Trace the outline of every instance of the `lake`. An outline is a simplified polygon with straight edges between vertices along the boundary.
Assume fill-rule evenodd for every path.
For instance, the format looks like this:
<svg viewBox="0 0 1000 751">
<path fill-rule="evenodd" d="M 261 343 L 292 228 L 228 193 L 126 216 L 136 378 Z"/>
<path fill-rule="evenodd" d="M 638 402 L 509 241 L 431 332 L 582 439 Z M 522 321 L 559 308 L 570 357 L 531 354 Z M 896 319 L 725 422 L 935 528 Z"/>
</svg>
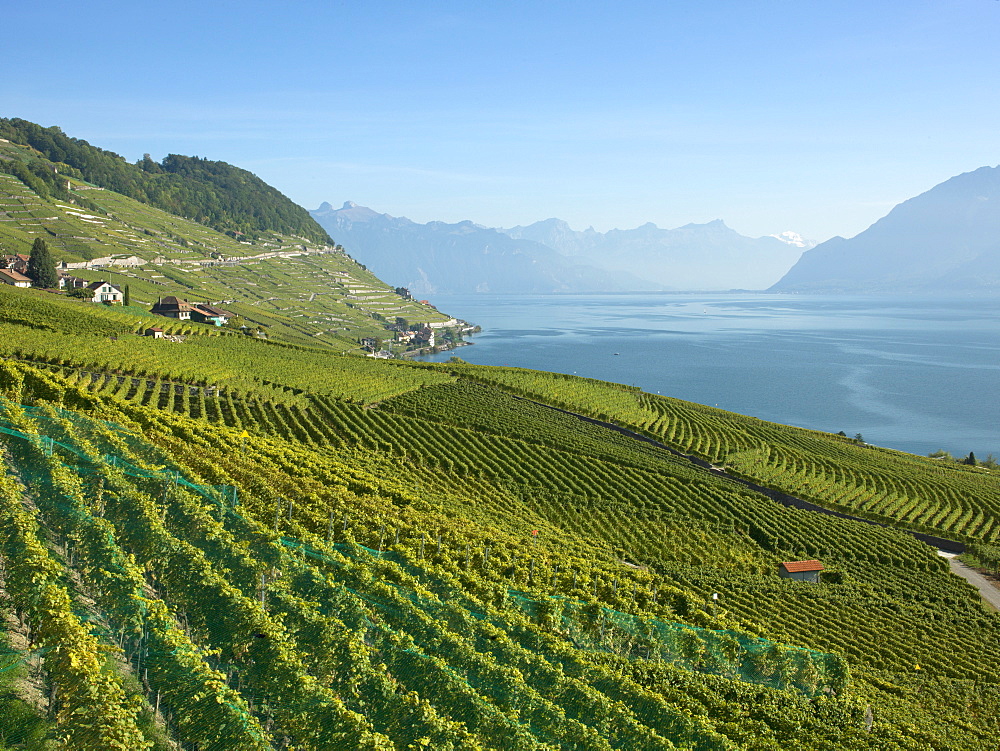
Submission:
<svg viewBox="0 0 1000 751">
<path fill-rule="evenodd" d="M 710 405 L 780 423 L 863 436 L 867 442 L 924 455 L 941 448 L 958 455 L 1000 456 L 1000 400 L 996 399 L 1000 370 L 1000 299 L 934 299 L 714 293 L 698 294 L 498 295 L 435 296 L 432 302 L 444 312 L 480 325 L 484 332 L 471 338 L 475 345 L 424 359 L 443 361 L 454 355 L 476 364 L 513 366 L 568 373 L 638 386 L 647 391 Z"/>
</svg>

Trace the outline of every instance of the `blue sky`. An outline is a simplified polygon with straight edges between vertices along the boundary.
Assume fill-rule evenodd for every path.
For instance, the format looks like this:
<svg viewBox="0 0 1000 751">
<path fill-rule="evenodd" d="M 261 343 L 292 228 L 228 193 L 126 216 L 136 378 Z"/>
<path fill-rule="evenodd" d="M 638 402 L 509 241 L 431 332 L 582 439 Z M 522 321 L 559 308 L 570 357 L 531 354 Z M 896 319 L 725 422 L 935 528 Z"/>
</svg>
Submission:
<svg viewBox="0 0 1000 751">
<path fill-rule="evenodd" d="M 815 240 L 858 233 L 898 203 L 958 173 L 1000 162 L 1000 3 L 996 0 L 790 0 L 695 2 L 352 2 L 35 2 L 5 6 L 0 115 L 49 124 L 131 159 L 180 153 L 224 160 L 253 171 L 307 208 L 349 200 L 416 221 L 469 219 L 492 227 L 525 224 L 556 215 L 577 228 L 629 228 L 650 221 L 664 228 L 721 218 L 738 231 L 754 236 L 793 229 Z"/>
</svg>

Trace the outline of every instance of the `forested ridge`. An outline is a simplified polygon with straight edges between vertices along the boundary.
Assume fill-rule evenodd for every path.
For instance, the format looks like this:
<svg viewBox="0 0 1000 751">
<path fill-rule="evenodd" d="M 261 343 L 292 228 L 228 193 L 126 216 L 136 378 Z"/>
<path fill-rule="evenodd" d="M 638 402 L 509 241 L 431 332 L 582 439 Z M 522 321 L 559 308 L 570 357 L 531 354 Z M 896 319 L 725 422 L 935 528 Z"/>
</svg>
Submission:
<svg viewBox="0 0 1000 751">
<path fill-rule="evenodd" d="M 93 146 L 84 140 L 67 136 L 58 126 L 46 127 L 18 118 L 0 118 L 0 137 L 15 143 L 29 145 L 55 164 L 60 173 L 79 178 L 179 216 L 191 219 L 220 231 L 253 239 L 262 233 L 273 232 L 300 236 L 310 241 L 332 245 L 333 241 L 306 211 L 252 173 L 221 161 L 171 154 L 158 163 L 148 155 L 133 165 L 118 154 Z M 11 161 L 0 162 L 0 169 L 30 181 L 30 186 L 37 191 L 39 182 L 46 187 L 41 189 L 63 197 L 66 189 L 49 164 L 40 159 L 33 163 L 17 164 Z"/>
</svg>

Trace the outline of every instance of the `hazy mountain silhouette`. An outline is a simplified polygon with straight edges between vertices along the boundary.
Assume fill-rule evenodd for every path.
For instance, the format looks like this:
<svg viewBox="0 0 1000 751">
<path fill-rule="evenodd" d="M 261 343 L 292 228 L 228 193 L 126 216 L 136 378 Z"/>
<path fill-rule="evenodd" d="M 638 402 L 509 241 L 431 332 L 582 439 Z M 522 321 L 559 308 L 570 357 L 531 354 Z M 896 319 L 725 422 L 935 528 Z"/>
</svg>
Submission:
<svg viewBox="0 0 1000 751">
<path fill-rule="evenodd" d="M 594 230 L 574 231 L 563 220 L 549 219 L 527 226 L 501 230 L 514 238 L 534 240 L 550 247 L 580 262 L 606 269 L 625 269 L 671 289 L 690 290 L 763 289 L 774 283 L 796 262 L 803 248 L 793 243 L 803 241 L 794 233 L 785 233 L 786 239 L 773 236 L 750 238 L 731 229 L 721 220 L 700 224 L 690 224 L 674 229 L 662 229 L 651 223 L 629 230 L 616 229 L 602 234 Z"/>
<path fill-rule="evenodd" d="M 325 202 L 311 214 L 354 258 L 368 267 L 379 277 L 395 286 L 407 286 L 413 294 L 489 292 L 500 293 L 533 293 L 659 290 L 662 286 L 623 271 L 611 273 L 569 258 L 542 244 L 524 239 L 515 239 L 504 233 L 466 221 L 453 224 L 438 222 L 419 224 L 405 218 L 382 214 L 348 201 L 339 210 Z"/>
<path fill-rule="evenodd" d="M 795 262 L 802 250 L 799 236 L 751 238 L 740 235 L 719 220 L 665 231 L 650 223 L 635 229 L 599 233 L 594 230 L 574 231 L 562 220 L 551 219 L 512 229 L 492 229 L 468 221 L 451 224 L 432 222 L 422 224 L 384 214 L 348 201 L 338 210 L 326 202 L 310 214 L 357 259 L 393 285 L 409 287 L 415 294 L 470 292 L 529 293 L 613 291 L 761 289 L 773 284 Z"/>
<path fill-rule="evenodd" d="M 804 253 L 798 263 L 770 289 L 783 292 L 910 293 L 960 294 L 994 293 L 1000 290 L 1000 167 L 983 167 L 949 179 L 926 192 L 897 205 L 884 217 L 851 239 L 835 237 Z"/>
</svg>

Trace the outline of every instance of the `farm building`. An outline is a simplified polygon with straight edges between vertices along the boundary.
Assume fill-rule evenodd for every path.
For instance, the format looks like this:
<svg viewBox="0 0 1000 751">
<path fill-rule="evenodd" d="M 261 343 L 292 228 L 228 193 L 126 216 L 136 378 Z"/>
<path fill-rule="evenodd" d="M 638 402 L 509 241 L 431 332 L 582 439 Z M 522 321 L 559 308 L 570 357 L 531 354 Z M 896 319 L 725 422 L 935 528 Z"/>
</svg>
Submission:
<svg viewBox="0 0 1000 751">
<path fill-rule="evenodd" d="M 808 560 L 804 561 L 794 561 L 781 563 L 779 567 L 779 577 L 800 581 L 805 581 L 813 583 L 820 583 L 820 573 L 824 568 L 822 563 L 817 560 Z"/>
<path fill-rule="evenodd" d="M 99 281 L 88 284 L 86 288 L 93 293 L 93 302 L 107 303 L 112 304 L 119 304 L 123 302 L 124 294 L 122 290 L 116 286 L 104 281 Z"/>
<path fill-rule="evenodd" d="M 207 304 L 191 304 L 190 316 L 191 320 L 204 323 L 211 323 L 217 326 L 222 326 L 226 324 L 230 318 L 235 317 L 228 311 L 211 306 Z"/>
<path fill-rule="evenodd" d="M 0 269 L 0 282 L 13 286 L 26 288 L 32 286 L 31 279 L 19 272 L 9 269 Z"/>
<path fill-rule="evenodd" d="M 0 255 L 0 269 L 6 269 L 14 271 L 21 274 L 26 274 L 29 256 L 24 254 L 15 254 L 13 255 Z"/>
<path fill-rule="evenodd" d="M 91 283 L 87 280 L 63 273 L 58 273 L 58 285 L 59 289 L 76 289 L 86 287 Z"/>
<path fill-rule="evenodd" d="M 185 300 L 181 300 L 174 296 L 167 296 L 160 299 L 151 309 L 151 313 L 180 320 L 190 320 L 192 305 Z"/>
<path fill-rule="evenodd" d="M 209 323 L 219 326 L 225 325 L 235 315 L 230 312 L 207 304 L 192 303 L 186 300 L 182 300 L 174 296 L 167 296 L 160 299 L 151 309 L 152 314 L 184 320 L 190 320 L 203 323 Z"/>
</svg>

